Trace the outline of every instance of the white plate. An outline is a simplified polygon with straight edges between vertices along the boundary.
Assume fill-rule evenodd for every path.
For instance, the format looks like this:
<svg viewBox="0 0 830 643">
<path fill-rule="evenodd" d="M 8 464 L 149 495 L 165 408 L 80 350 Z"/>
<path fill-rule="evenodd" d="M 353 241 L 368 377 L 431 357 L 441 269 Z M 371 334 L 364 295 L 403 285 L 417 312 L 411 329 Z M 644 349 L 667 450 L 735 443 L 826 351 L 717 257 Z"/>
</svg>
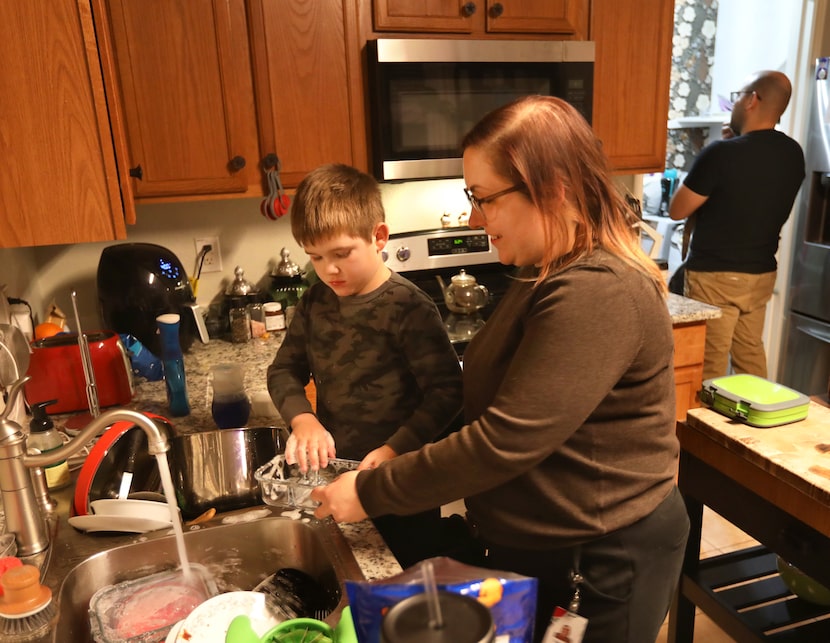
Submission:
<svg viewBox="0 0 830 643">
<path fill-rule="evenodd" d="M 168 639 L 167 643 L 225 643 L 227 630 L 232 620 L 238 615 L 247 615 L 250 619 L 252 628 L 260 637 L 284 620 L 271 613 L 266 604 L 267 597 L 264 593 L 251 591 L 234 591 L 215 596 L 201 604 L 185 618 L 178 630 L 176 638 Z"/>
<path fill-rule="evenodd" d="M 165 643 L 174 643 L 178 640 L 178 636 L 184 624 L 184 619 L 175 623 L 165 639 Z"/>
<path fill-rule="evenodd" d="M 143 533 L 165 528 L 172 528 L 172 524 L 169 520 L 163 521 L 145 518 L 111 515 L 87 515 L 85 516 L 73 516 L 68 519 L 70 525 L 82 531 L 89 532 L 106 532 Z"/>
<path fill-rule="evenodd" d="M 99 515 L 133 517 L 140 518 L 148 518 L 153 520 L 171 522 L 169 504 L 154 501 L 133 499 L 99 499 L 89 503 L 93 514 Z"/>
</svg>

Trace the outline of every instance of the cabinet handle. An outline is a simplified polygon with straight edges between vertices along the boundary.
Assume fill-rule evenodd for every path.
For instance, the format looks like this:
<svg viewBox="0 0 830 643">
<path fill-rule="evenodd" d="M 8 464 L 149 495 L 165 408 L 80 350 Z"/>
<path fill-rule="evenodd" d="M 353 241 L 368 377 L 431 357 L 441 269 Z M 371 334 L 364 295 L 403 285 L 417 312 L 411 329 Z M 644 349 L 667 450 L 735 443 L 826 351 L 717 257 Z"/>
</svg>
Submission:
<svg viewBox="0 0 830 643">
<path fill-rule="evenodd" d="M 266 170 L 277 167 L 279 161 L 278 156 L 274 153 L 270 153 L 263 157 L 261 161 L 262 167 Z"/>
<path fill-rule="evenodd" d="M 129 169 L 129 175 L 134 178 L 141 180 L 143 179 L 143 170 L 140 164 L 138 166 Z"/>
<path fill-rule="evenodd" d="M 504 12 L 504 8 L 502 4 L 497 2 L 498 3 L 493 4 L 490 10 L 490 14 L 492 18 L 497 18 L 501 16 Z"/>
<path fill-rule="evenodd" d="M 463 17 L 470 17 L 476 12 L 477 8 L 476 4 L 473 2 L 466 2 L 461 8 L 461 12 Z"/>
<path fill-rule="evenodd" d="M 235 172 L 240 170 L 244 168 L 246 164 L 246 161 L 244 157 L 238 155 L 229 160 L 229 166 L 231 171 Z"/>
</svg>

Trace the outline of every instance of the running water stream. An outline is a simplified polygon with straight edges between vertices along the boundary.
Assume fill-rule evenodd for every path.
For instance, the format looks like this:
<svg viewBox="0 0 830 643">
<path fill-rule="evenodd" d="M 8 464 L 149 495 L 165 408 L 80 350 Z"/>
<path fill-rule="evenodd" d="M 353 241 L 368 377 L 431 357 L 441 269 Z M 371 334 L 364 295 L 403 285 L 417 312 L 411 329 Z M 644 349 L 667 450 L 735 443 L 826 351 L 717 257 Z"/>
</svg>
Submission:
<svg viewBox="0 0 830 643">
<path fill-rule="evenodd" d="M 171 520 L 174 530 L 180 563 L 185 581 L 189 584 L 194 583 L 193 574 L 184 544 L 182 524 L 181 521 L 173 483 L 166 451 L 155 455 L 157 461 L 165 497 L 166 497 L 171 516 Z"/>
</svg>

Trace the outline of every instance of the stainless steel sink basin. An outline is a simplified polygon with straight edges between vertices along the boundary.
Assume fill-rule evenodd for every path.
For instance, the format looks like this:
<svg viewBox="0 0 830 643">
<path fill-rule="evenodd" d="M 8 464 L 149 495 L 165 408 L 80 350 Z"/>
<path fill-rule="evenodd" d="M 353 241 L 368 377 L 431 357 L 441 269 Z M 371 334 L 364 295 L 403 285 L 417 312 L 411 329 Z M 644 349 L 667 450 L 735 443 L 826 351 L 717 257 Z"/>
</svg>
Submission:
<svg viewBox="0 0 830 643">
<path fill-rule="evenodd" d="M 362 579 L 363 575 L 348 545 L 337 527 L 331 521 L 302 521 L 280 516 L 278 508 L 257 507 L 221 515 L 195 530 L 185 531 L 185 545 L 190 562 L 204 565 L 214 578 L 220 592 L 252 589 L 263 579 L 283 567 L 292 567 L 304 571 L 321 584 L 332 599 L 332 612 L 326 620 L 334 626 L 347 602 L 344 584 L 345 579 Z M 101 587 L 146 576 L 154 573 L 180 567 L 175 538 L 163 531 L 136 537 L 132 543 L 94 553 L 70 569 L 63 579 L 58 594 L 58 618 L 53 630 L 52 641 L 79 643 L 91 641 L 88 612 L 90 598 Z"/>
</svg>

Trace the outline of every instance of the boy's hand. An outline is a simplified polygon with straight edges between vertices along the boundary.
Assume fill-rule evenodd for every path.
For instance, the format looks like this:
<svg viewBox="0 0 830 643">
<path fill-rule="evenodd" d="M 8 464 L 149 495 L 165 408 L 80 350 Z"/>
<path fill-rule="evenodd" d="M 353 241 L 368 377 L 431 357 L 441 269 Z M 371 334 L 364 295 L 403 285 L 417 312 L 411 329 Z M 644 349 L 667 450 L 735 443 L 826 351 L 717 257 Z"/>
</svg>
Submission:
<svg viewBox="0 0 830 643">
<path fill-rule="evenodd" d="M 330 515 L 337 522 L 358 522 L 368 517 L 360 502 L 356 489 L 357 471 L 350 471 L 340 475 L 330 484 L 313 488 L 310 498 L 321 503 L 314 512 L 316 518 L 321 519 Z"/>
<path fill-rule="evenodd" d="M 314 470 L 327 467 L 330 459 L 336 456 L 335 442 L 332 436 L 312 413 L 306 413 L 296 416 L 291 423 L 292 432 L 286 443 L 285 457 L 288 464 L 299 464 L 301 471 L 305 474 L 309 469 Z"/>
<path fill-rule="evenodd" d="M 363 470 L 376 468 L 381 462 L 392 459 L 398 455 L 392 448 L 387 445 L 383 445 L 367 454 L 358 467 L 358 470 Z"/>
</svg>

